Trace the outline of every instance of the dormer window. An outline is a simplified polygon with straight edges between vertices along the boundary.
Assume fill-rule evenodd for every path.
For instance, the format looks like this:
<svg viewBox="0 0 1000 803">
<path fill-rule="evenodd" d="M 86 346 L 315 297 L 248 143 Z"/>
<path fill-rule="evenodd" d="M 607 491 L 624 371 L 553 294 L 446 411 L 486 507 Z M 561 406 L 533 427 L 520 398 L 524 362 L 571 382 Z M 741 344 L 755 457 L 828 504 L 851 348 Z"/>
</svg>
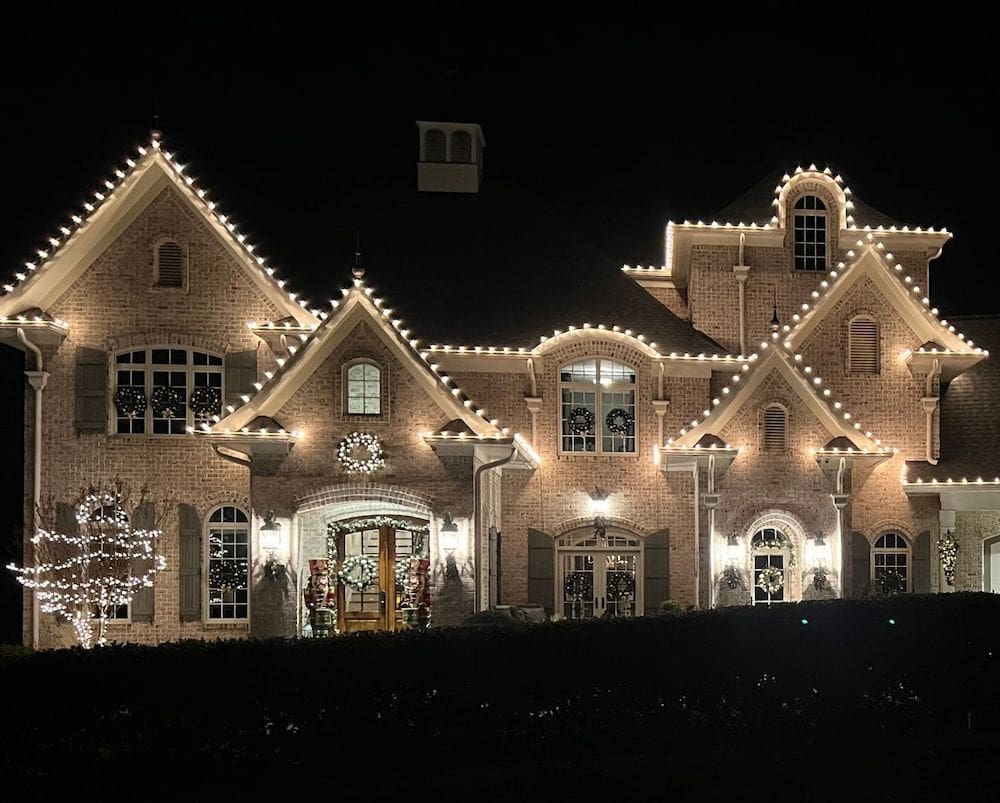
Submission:
<svg viewBox="0 0 1000 803">
<path fill-rule="evenodd" d="M 154 260 L 154 279 L 156 287 L 168 287 L 183 288 L 185 284 L 186 266 L 185 254 L 180 244 L 173 240 L 163 240 L 156 246 Z"/>
<path fill-rule="evenodd" d="M 380 415 L 382 411 L 382 372 L 379 366 L 369 361 L 358 361 L 346 367 L 346 379 L 345 412 L 352 415 Z"/>
<path fill-rule="evenodd" d="M 817 195 L 804 195 L 795 201 L 793 220 L 794 242 L 794 269 L 804 271 L 823 271 L 827 270 L 828 252 L 828 211 L 825 203 Z"/>
</svg>

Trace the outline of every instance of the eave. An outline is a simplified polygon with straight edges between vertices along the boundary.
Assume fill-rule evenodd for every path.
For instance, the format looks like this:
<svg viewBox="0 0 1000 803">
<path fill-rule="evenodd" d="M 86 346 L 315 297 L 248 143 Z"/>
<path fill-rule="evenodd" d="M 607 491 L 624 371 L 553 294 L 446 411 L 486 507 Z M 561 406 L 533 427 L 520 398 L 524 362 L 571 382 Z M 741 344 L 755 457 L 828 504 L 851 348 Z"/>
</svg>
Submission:
<svg viewBox="0 0 1000 803">
<path fill-rule="evenodd" d="M 19 329 L 24 331 L 31 343 L 40 346 L 60 345 L 69 333 L 69 324 L 60 320 L 49 320 L 38 317 L 31 319 L 22 317 L 8 318 L 0 315 L 0 343 L 22 350 L 26 350 L 17 333 Z"/>
<path fill-rule="evenodd" d="M 989 352 L 978 348 L 973 351 L 955 351 L 947 349 L 922 349 L 911 351 L 904 356 L 904 361 L 913 377 L 925 377 L 934 370 L 936 361 L 941 381 L 947 383 L 976 365 L 988 356 Z"/>
</svg>

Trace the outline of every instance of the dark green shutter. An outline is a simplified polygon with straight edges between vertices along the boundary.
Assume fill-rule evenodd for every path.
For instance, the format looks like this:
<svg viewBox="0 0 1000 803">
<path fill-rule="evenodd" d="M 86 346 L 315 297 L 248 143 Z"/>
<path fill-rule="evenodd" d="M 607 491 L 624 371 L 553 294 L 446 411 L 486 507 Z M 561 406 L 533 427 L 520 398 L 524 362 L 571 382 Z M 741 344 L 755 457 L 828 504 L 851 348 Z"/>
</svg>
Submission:
<svg viewBox="0 0 1000 803">
<path fill-rule="evenodd" d="M 669 599 L 669 530 L 665 529 L 653 533 L 645 538 L 643 555 L 644 611 L 645 616 L 657 615 L 660 611 L 660 602 Z"/>
<path fill-rule="evenodd" d="M 540 531 L 528 529 L 528 602 L 541 604 L 549 616 L 553 615 L 555 600 L 554 545 L 551 537 Z"/>
<path fill-rule="evenodd" d="M 55 505 L 55 518 L 54 527 L 57 533 L 64 535 L 79 535 L 79 526 L 76 519 L 75 508 L 72 504 L 60 502 Z"/>
<path fill-rule="evenodd" d="M 852 531 L 852 564 L 853 596 L 858 597 L 867 596 L 871 588 L 870 564 L 871 556 L 871 547 L 867 538 L 860 532 Z"/>
<path fill-rule="evenodd" d="M 916 537 L 913 548 L 912 589 L 914 593 L 930 593 L 930 535 L 929 531 L 923 531 Z"/>
<path fill-rule="evenodd" d="M 178 508 L 179 554 L 179 613 L 181 621 L 198 621 L 201 616 L 201 569 L 202 561 L 201 538 L 201 524 L 196 510 L 189 505 L 181 504 Z"/>
<path fill-rule="evenodd" d="M 76 351 L 75 386 L 75 425 L 77 433 L 103 433 L 107 432 L 108 400 L 107 352 L 80 346 Z"/>
<path fill-rule="evenodd" d="M 130 605 L 130 617 L 132 622 L 152 622 L 154 617 L 154 587 L 140 587 L 133 596 Z M 151 530 L 155 528 L 155 505 L 151 502 L 144 502 L 134 512 L 131 523 L 132 527 L 139 530 Z M 145 560 L 138 560 L 135 567 L 137 573 L 145 573 L 148 569 L 151 561 Z"/>
<path fill-rule="evenodd" d="M 257 353 L 255 349 L 250 351 L 234 352 L 225 355 L 224 359 L 225 405 L 231 405 L 237 408 L 244 403 L 241 397 L 244 394 L 251 394 L 255 392 L 254 384 L 257 380 Z M 228 412 L 224 409 L 223 416 Z"/>
</svg>

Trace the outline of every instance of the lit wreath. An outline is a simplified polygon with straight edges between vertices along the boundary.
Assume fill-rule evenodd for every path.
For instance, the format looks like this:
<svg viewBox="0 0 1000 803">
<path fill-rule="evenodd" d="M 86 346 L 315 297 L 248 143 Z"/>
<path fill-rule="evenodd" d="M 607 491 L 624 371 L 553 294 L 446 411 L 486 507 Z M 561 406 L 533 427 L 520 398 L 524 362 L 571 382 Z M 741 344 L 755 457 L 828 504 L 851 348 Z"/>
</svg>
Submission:
<svg viewBox="0 0 1000 803">
<path fill-rule="evenodd" d="M 346 473 L 351 474 L 371 474 L 385 466 L 382 448 L 378 438 L 374 434 L 354 432 L 339 443 L 337 453 L 337 459 Z M 365 449 L 369 456 L 365 459 L 359 459 L 354 456 L 357 449 Z"/>
<path fill-rule="evenodd" d="M 634 424 L 634 415 L 623 408 L 615 408 L 608 413 L 605 420 L 606 427 L 610 433 L 624 435 L 628 434 Z"/>
<path fill-rule="evenodd" d="M 758 575 L 757 586 L 765 592 L 769 594 L 776 594 L 783 588 L 784 584 L 783 572 L 776 567 L 770 566 L 761 570 Z"/>
<path fill-rule="evenodd" d="M 174 387 L 161 387 L 153 388 L 152 399 L 152 407 L 154 414 L 157 418 L 176 418 L 185 415 L 185 397 L 182 389 Z"/>
<path fill-rule="evenodd" d="M 412 571 L 412 558 L 408 556 L 396 558 L 394 570 L 396 588 L 404 592 L 410 592 L 413 584 Z"/>
<path fill-rule="evenodd" d="M 146 396 L 143 389 L 139 387 L 120 387 L 116 389 L 115 398 L 115 404 L 119 414 L 131 419 L 144 415 L 147 404 Z"/>
<path fill-rule="evenodd" d="M 189 402 L 189 406 L 196 415 L 209 415 L 218 413 L 221 408 L 221 389 L 212 387 L 197 387 L 192 391 Z"/>
<path fill-rule="evenodd" d="M 346 586 L 362 592 L 377 582 L 378 567 L 376 562 L 370 557 L 366 555 L 356 555 L 345 558 L 337 572 L 337 579 Z"/>
<path fill-rule="evenodd" d="M 573 435 L 586 435 L 593 431 L 595 419 L 593 412 L 585 407 L 576 407 L 569 412 L 568 424 L 570 431 Z"/>
</svg>

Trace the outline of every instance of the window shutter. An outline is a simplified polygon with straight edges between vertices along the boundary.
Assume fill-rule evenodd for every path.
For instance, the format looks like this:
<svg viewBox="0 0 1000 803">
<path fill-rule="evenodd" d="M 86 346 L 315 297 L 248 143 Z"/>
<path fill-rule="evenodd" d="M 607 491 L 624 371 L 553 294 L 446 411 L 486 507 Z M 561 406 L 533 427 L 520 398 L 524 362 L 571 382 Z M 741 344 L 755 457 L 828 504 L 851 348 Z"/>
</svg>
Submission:
<svg viewBox="0 0 1000 803">
<path fill-rule="evenodd" d="M 80 346 L 76 351 L 75 386 L 75 426 L 77 433 L 103 433 L 107 432 L 108 400 L 107 353 L 102 351 Z"/>
<path fill-rule="evenodd" d="M 871 550 L 871 545 L 861 532 L 852 531 L 852 562 L 853 596 L 858 597 L 868 596 L 871 586 L 870 570 Z"/>
<path fill-rule="evenodd" d="M 869 319 L 859 318 L 850 322 L 849 331 L 849 371 L 855 373 L 879 373 L 879 335 L 877 322 Z"/>
<path fill-rule="evenodd" d="M 930 593 L 930 531 L 923 531 L 916 537 L 912 552 L 912 589 L 914 593 Z"/>
<path fill-rule="evenodd" d="M 546 534 L 536 530 L 528 529 L 528 602 L 541 604 L 550 617 L 554 611 L 555 597 L 554 546 L 552 538 Z"/>
<path fill-rule="evenodd" d="M 643 563 L 643 578 L 644 614 L 648 616 L 657 615 L 660 611 L 660 603 L 670 598 L 669 593 L 669 530 L 665 529 L 653 533 L 644 540 Z"/>
<path fill-rule="evenodd" d="M 179 612 L 181 621 L 198 621 L 201 616 L 201 578 L 202 560 L 201 537 L 201 523 L 196 510 L 191 505 L 181 504 L 178 508 L 179 553 Z"/>
<path fill-rule="evenodd" d="M 79 535 L 79 526 L 76 519 L 75 510 L 74 506 L 68 503 L 58 502 L 55 507 L 55 518 L 54 527 L 59 534 L 66 535 Z"/>
<path fill-rule="evenodd" d="M 135 592 L 130 603 L 130 617 L 133 622 L 152 622 L 154 618 L 154 611 L 155 591 L 154 587 L 141 587 Z M 141 530 L 150 530 L 155 528 L 155 505 L 151 502 L 145 502 L 135 510 L 131 522 L 133 528 Z M 152 561 L 146 560 L 138 560 L 135 567 L 137 572 L 145 572 Z"/>
<path fill-rule="evenodd" d="M 180 244 L 173 242 L 164 242 L 157 248 L 157 259 L 156 282 L 157 286 L 170 287 L 184 287 L 184 254 Z"/>
<path fill-rule="evenodd" d="M 224 361 L 225 404 L 238 407 L 244 403 L 241 396 L 245 394 L 251 394 L 255 391 L 254 384 L 257 380 L 257 350 L 241 351 L 225 355 Z M 224 416 L 228 411 L 223 411 Z"/>
<path fill-rule="evenodd" d="M 781 406 L 771 405 L 764 410 L 763 433 L 763 448 L 768 451 L 775 450 L 782 450 L 786 448 L 787 413 Z"/>
</svg>

